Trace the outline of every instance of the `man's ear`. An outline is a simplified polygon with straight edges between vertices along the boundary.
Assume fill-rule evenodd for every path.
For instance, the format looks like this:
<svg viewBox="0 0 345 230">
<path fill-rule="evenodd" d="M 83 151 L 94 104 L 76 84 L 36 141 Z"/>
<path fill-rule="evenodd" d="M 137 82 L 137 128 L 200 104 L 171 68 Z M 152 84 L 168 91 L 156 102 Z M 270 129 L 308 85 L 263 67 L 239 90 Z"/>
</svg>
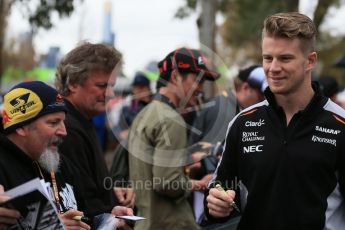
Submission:
<svg viewBox="0 0 345 230">
<path fill-rule="evenodd" d="M 242 89 L 245 90 L 251 89 L 251 88 L 248 82 L 244 81 L 241 86 Z"/>
<path fill-rule="evenodd" d="M 171 82 L 175 85 L 176 85 L 178 81 L 178 76 L 179 76 L 176 70 L 173 70 L 171 73 L 171 78 L 170 76 Z"/>
<path fill-rule="evenodd" d="M 14 131 L 18 134 L 17 135 L 25 137 L 27 133 L 26 131 L 26 127 L 24 126 L 19 128 L 18 128 Z"/>
<path fill-rule="evenodd" d="M 307 69 L 308 71 L 313 69 L 315 67 L 317 60 L 317 53 L 315 52 L 310 52 L 312 53 L 308 54 L 308 58 Z"/>
<path fill-rule="evenodd" d="M 76 83 L 71 83 L 73 84 L 69 84 L 68 87 L 69 91 L 73 93 L 73 91 L 74 93 L 76 89 L 77 89 L 79 85 Z"/>
</svg>

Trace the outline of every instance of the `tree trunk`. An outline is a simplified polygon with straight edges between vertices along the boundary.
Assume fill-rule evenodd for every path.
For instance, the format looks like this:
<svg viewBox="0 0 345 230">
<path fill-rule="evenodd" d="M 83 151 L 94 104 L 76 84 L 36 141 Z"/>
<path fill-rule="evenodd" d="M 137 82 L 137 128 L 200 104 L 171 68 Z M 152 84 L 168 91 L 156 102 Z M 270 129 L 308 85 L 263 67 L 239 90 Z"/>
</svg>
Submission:
<svg viewBox="0 0 345 230">
<path fill-rule="evenodd" d="M 12 3 L 12 1 L 6 0 L 1 0 L 0 3 L 0 88 L 1 90 L 2 77 L 4 72 L 3 55 L 4 46 L 5 38 L 5 34 L 7 23 L 7 17 L 9 13 L 10 6 Z"/>
<path fill-rule="evenodd" d="M 339 0 L 319 0 L 315 11 L 314 14 L 314 20 L 313 20 L 316 26 L 317 31 L 319 31 L 319 28 L 324 19 L 325 16 L 327 12 L 329 7 L 334 4 L 339 2 Z"/>
<path fill-rule="evenodd" d="M 290 12 L 298 12 L 299 2 L 299 0 L 285 0 L 287 9 Z"/>
<path fill-rule="evenodd" d="M 218 1 L 210 0 L 201 0 L 201 12 L 198 21 L 199 34 L 200 48 L 205 55 L 207 56 L 209 67 L 214 69 L 214 54 L 216 51 L 215 39 L 216 29 L 216 25 L 215 20 Z M 214 83 L 210 83 L 209 81 L 205 81 L 204 87 L 205 97 L 209 98 L 215 95 L 215 87 Z"/>
</svg>

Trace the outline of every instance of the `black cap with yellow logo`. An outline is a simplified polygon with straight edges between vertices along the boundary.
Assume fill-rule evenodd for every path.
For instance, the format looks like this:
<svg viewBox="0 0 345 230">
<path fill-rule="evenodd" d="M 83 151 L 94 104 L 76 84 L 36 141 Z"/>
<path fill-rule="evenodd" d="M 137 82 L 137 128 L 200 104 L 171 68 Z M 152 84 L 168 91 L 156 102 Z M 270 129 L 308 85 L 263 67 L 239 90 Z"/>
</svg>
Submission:
<svg viewBox="0 0 345 230">
<path fill-rule="evenodd" d="M 30 81 L 21 83 L 13 87 L 4 97 L 4 105 L 2 117 L 3 117 L 2 124 L 3 122 L 4 133 L 9 133 L 13 131 L 18 128 L 28 124 L 43 115 L 56 112 L 63 111 L 68 112 L 62 97 L 55 89 L 48 85 L 42 82 L 38 81 Z"/>
</svg>

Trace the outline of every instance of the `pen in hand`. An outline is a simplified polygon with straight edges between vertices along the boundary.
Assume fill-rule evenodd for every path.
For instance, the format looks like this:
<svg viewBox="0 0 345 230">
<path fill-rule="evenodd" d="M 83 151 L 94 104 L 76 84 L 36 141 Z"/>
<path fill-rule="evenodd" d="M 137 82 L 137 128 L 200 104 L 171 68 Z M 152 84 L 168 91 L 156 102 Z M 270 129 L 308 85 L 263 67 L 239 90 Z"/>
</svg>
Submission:
<svg viewBox="0 0 345 230">
<path fill-rule="evenodd" d="M 89 218 L 85 216 L 75 216 L 71 219 L 78 221 L 87 222 L 89 221 Z"/>
<path fill-rule="evenodd" d="M 240 209 L 239 208 L 235 202 L 236 201 L 232 201 L 231 205 L 236 211 L 240 213 Z M 219 191 L 226 193 L 226 191 L 222 188 L 220 184 L 216 184 L 215 188 L 216 187 Z"/>
</svg>

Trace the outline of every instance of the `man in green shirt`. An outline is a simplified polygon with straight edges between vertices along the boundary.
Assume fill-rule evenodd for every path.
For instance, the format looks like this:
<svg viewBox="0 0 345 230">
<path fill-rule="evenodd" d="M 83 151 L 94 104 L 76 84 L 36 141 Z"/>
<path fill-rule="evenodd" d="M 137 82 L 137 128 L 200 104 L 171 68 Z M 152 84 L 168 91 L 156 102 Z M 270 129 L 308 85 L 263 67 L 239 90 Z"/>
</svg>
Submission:
<svg viewBox="0 0 345 230">
<path fill-rule="evenodd" d="M 192 210 L 187 201 L 187 197 L 191 191 L 204 190 L 211 176 L 207 176 L 200 180 L 190 180 L 183 169 L 187 162 L 187 154 L 186 150 L 187 136 L 186 124 L 180 114 L 188 107 L 196 105 L 198 95 L 202 93 L 202 84 L 205 80 L 214 80 L 218 78 L 218 74 L 208 70 L 204 62 L 204 58 L 199 51 L 186 48 L 180 48 L 170 53 L 158 65 L 160 72 L 160 77 L 157 85 L 159 89 L 152 102 L 143 109 L 137 116 L 132 125 L 129 136 L 129 158 L 130 176 L 137 198 L 138 215 L 146 217 L 147 220 L 136 223 L 136 229 L 146 230 L 151 229 L 197 229 Z"/>
</svg>

